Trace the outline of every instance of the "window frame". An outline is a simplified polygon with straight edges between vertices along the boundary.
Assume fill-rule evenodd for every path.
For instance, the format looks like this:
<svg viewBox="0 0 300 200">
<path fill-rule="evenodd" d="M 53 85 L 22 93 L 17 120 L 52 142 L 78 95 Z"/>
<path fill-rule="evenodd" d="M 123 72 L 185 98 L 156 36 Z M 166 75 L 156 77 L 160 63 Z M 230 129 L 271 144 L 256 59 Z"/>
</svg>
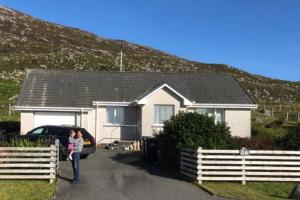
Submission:
<svg viewBox="0 0 300 200">
<path fill-rule="evenodd" d="M 154 126 L 163 126 L 164 122 L 165 121 L 159 122 L 157 121 L 156 116 L 157 116 L 156 112 L 157 108 L 156 110 L 157 107 L 168 106 L 172 107 L 172 114 L 169 119 L 173 116 L 175 115 L 175 106 L 172 104 L 155 104 L 154 107 Z"/>
<path fill-rule="evenodd" d="M 107 106 L 106 109 L 106 124 L 109 125 L 120 126 L 124 125 L 124 110 L 125 110 L 123 106 Z M 122 110 L 121 113 L 121 122 L 117 123 L 116 124 L 117 112 L 118 114 L 117 109 L 121 109 Z M 114 123 L 110 122 L 109 117 L 109 109 L 113 109 L 114 114 L 113 118 L 113 122 Z"/>
</svg>

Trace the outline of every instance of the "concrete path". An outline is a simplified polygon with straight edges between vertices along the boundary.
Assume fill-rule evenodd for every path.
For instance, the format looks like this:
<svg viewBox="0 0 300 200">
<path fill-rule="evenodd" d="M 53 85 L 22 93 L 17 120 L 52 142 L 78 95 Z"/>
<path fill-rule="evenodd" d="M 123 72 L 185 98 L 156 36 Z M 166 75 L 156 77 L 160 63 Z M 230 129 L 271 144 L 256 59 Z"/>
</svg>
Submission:
<svg viewBox="0 0 300 200">
<path fill-rule="evenodd" d="M 172 200 L 210 200 L 221 199 L 212 196 L 202 190 L 197 186 L 189 182 L 183 180 L 173 174 L 161 169 L 162 168 L 146 162 L 140 159 L 140 154 L 136 153 L 131 153 L 120 151 L 101 150 L 89 156 L 87 159 L 82 159 L 80 162 L 80 172 L 81 182 L 77 185 L 70 184 L 70 181 L 73 176 L 72 175 L 71 163 L 66 161 L 61 162 L 60 171 L 61 169 L 61 178 L 58 179 L 56 195 L 55 195 L 54 199 L 61 200 L 103 200 Z"/>
</svg>

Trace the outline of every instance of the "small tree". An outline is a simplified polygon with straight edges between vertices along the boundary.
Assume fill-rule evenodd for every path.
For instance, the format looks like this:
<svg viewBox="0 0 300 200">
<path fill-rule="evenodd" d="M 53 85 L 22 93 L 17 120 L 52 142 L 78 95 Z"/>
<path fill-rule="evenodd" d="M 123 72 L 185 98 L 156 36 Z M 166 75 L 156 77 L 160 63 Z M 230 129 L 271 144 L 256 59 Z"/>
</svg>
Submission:
<svg viewBox="0 0 300 200">
<path fill-rule="evenodd" d="M 170 165 L 176 165 L 178 157 L 177 157 L 179 149 L 184 148 L 197 149 L 195 148 L 202 147 L 208 149 L 220 149 L 218 148 L 226 149 L 231 147 L 230 132 L 228 128 L 225 123 L 215 123 L 214 119 L 205 115 L 189 112 L 181 112 L 169 120 L 165 121 L 163 130 L 156 136 L 158 140 L 159 148 L 162 151 L 166 154 L 165 156 L 168 160 Z"/>
</svg>

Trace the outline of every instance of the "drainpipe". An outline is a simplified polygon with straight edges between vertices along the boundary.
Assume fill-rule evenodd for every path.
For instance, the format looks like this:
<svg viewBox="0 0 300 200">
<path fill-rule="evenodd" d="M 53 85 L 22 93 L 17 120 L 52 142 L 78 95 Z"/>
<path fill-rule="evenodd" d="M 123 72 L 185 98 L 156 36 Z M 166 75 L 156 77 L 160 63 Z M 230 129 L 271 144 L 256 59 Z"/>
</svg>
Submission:
<svg viewBox="0 0 300 200">
<path fill-rule="evenodd" d="M 83 128 L 82 125 L 83 127 L 83 109 L 81 109 L 81 114 L 80 123 L 80 127 Z"/>
<path fill-rule="evenodd" d="M 96 144 L 97 146 L 97 141 L 98 127 L 98 104 L 96 104 L 95 119 L 95 138 Z"/>
</svg>

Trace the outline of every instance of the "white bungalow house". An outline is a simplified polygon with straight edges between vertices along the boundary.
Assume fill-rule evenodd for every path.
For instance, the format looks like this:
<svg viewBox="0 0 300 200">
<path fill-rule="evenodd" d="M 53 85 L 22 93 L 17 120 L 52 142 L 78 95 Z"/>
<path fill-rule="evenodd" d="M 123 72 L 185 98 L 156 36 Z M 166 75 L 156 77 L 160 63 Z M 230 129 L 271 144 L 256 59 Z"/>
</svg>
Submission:
<svg viewBox="0 0 300 200">
<path fill-rule="evenodd" d="M 226 122 L 230 128 L 232 136 L 251 137 L 251 110 L 257 107 L 255 101 L 248 95 L 235 78 L 226 74 L 204 73 L 161 73 L 139 72 L 85 72 L 42 70 L 28 70 L 15 110 L 21 111 L 21 134 L 41 125 L 77 125 L 85 128 L 93 135 L 98 143 L 108 143 L 113 140 L 128 140 L 139 139 L 144 136 L 152 136 L 155 131 L 162 128 L 163 122 L 180 111 L 205 113 L 214 117 L 216 121 Z"/>
</svg>

